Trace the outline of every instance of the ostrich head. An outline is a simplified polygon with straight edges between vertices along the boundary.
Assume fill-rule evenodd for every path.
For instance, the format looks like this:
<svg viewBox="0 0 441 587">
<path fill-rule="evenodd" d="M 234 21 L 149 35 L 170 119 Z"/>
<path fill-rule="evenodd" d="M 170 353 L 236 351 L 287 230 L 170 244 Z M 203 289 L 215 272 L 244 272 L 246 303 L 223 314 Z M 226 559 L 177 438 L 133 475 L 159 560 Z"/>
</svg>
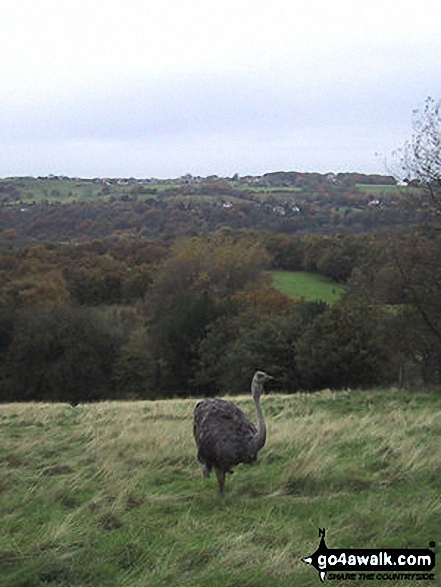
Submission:
<svg viewBox="0 0 441 587">
<path fill-rule="evenodd" d="M 264 390 L 264 383 L 274 378 L 262 371 L 257 371 L 254 376 L 252 381 L 251 388 L 253 399 L 257 402 L 260 398 L 260 397 Z"/>
</svg>

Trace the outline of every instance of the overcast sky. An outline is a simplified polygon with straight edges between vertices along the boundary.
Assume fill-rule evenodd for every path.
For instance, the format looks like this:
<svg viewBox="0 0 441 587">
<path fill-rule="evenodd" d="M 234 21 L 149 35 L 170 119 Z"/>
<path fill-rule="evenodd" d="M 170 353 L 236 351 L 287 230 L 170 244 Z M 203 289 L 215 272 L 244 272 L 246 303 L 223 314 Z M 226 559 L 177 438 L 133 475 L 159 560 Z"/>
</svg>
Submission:
<svg viewBox="0 0 441 587">
<path fill-rule="evenodd" d="M 2 0 L 0 14 L 0 176 L 62 174 L 85 177 L 102 176 L 171 177 L 185 174 L 222 176 L 256 174 L 279 170 L 385 173 L 384 157 L 410 137 L 412 110 L 421 106 L 428 95 L 441 99 L 441 1 L 435 0 L 185 0 Z"/>
</svg>

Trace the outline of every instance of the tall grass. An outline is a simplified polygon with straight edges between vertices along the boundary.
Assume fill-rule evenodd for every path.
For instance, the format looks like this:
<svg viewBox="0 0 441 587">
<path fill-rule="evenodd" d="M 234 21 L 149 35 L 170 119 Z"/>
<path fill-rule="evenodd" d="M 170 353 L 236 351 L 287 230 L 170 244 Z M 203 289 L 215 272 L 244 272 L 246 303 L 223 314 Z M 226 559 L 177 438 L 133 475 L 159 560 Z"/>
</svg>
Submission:
<svg viewBox="0 0 441 587">
<path fill-rule="evenodd" d="M 268 440 L 255 466 L 239 466 L 227 480 L 225 497 L 218 496 L 216 479 L 202 479 L 191 430 L 194 400 L 173 400 L 149 402 L 108 402 L 72 407 L 61 404 L 11 404 L 0 406 L 2 464 L 0 474 L 2 529 L 0 543 L 0 584 L 10 587 L 67 586 L 106 586 L 215 585 L 224 586 L 319 585 L 317 573 L 300 559 L 317 549 L 319 527 L 326 528 L 329 548 L 406 547 L 426 548 L 431 541 L 440 542 L 441 415 L 439 395 L 392 391 L 334 393 L 327 391 L 312 395 L 270 396 L 263 399 L 268 422 Z M 247 395 L 234 400 L 253 418 L 252 403 Z"/>
</svg>

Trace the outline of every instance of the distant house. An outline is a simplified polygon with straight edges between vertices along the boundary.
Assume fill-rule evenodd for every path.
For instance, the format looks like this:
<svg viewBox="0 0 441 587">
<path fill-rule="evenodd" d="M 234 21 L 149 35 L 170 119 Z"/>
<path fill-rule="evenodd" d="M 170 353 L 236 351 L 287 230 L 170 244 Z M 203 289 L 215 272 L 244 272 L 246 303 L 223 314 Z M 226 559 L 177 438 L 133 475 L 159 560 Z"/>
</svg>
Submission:
<svg viewBox="0 0 441 587">
<path fill-rule="evenodd" d="M 331 172 L 326 175 L 326 179 L 329 183 L 334 184 L 337 182 L 337 177 L 335 173 Z"/>
<path fill-rule="evenodd" d="M 240 178 L 239 182 L 243 184 L 254 185 L 259 185 L 261 181 L 261 176 L 245 176 Z"/>
</svg>

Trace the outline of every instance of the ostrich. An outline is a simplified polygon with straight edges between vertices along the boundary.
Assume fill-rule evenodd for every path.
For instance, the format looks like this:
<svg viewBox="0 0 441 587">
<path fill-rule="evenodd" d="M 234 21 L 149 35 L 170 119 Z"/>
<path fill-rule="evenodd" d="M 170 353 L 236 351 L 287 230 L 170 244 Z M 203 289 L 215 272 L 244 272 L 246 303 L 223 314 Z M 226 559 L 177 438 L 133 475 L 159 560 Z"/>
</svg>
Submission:
<svg viewBox="0 0 441 587">
<path fill-rule="evenodd" d="M 227 472 L 232 473 L 234 466 L 240 463 L 250 463 L 254 462 L 260 449 L 264 446 L 266 439 L 266 426 L 260 402 L 261 395 L 264 390 L 264 383 L 274 378 L 261 371 L 257 371 L 253 378 L 251 386 L 252 396 L 255 403 L 258 421 L 257 428 L 234 403 L 221 399 L 208 399 L 198 402 L 194 411 L 194 422 L 193 431 L 198 450 L 198 460 L 204 464 L 203 473 L 204 477 L 208 477 L 213 467 L 218 481 L 220 494 L 224 493 L 225 476 Z"/>
</svg>

